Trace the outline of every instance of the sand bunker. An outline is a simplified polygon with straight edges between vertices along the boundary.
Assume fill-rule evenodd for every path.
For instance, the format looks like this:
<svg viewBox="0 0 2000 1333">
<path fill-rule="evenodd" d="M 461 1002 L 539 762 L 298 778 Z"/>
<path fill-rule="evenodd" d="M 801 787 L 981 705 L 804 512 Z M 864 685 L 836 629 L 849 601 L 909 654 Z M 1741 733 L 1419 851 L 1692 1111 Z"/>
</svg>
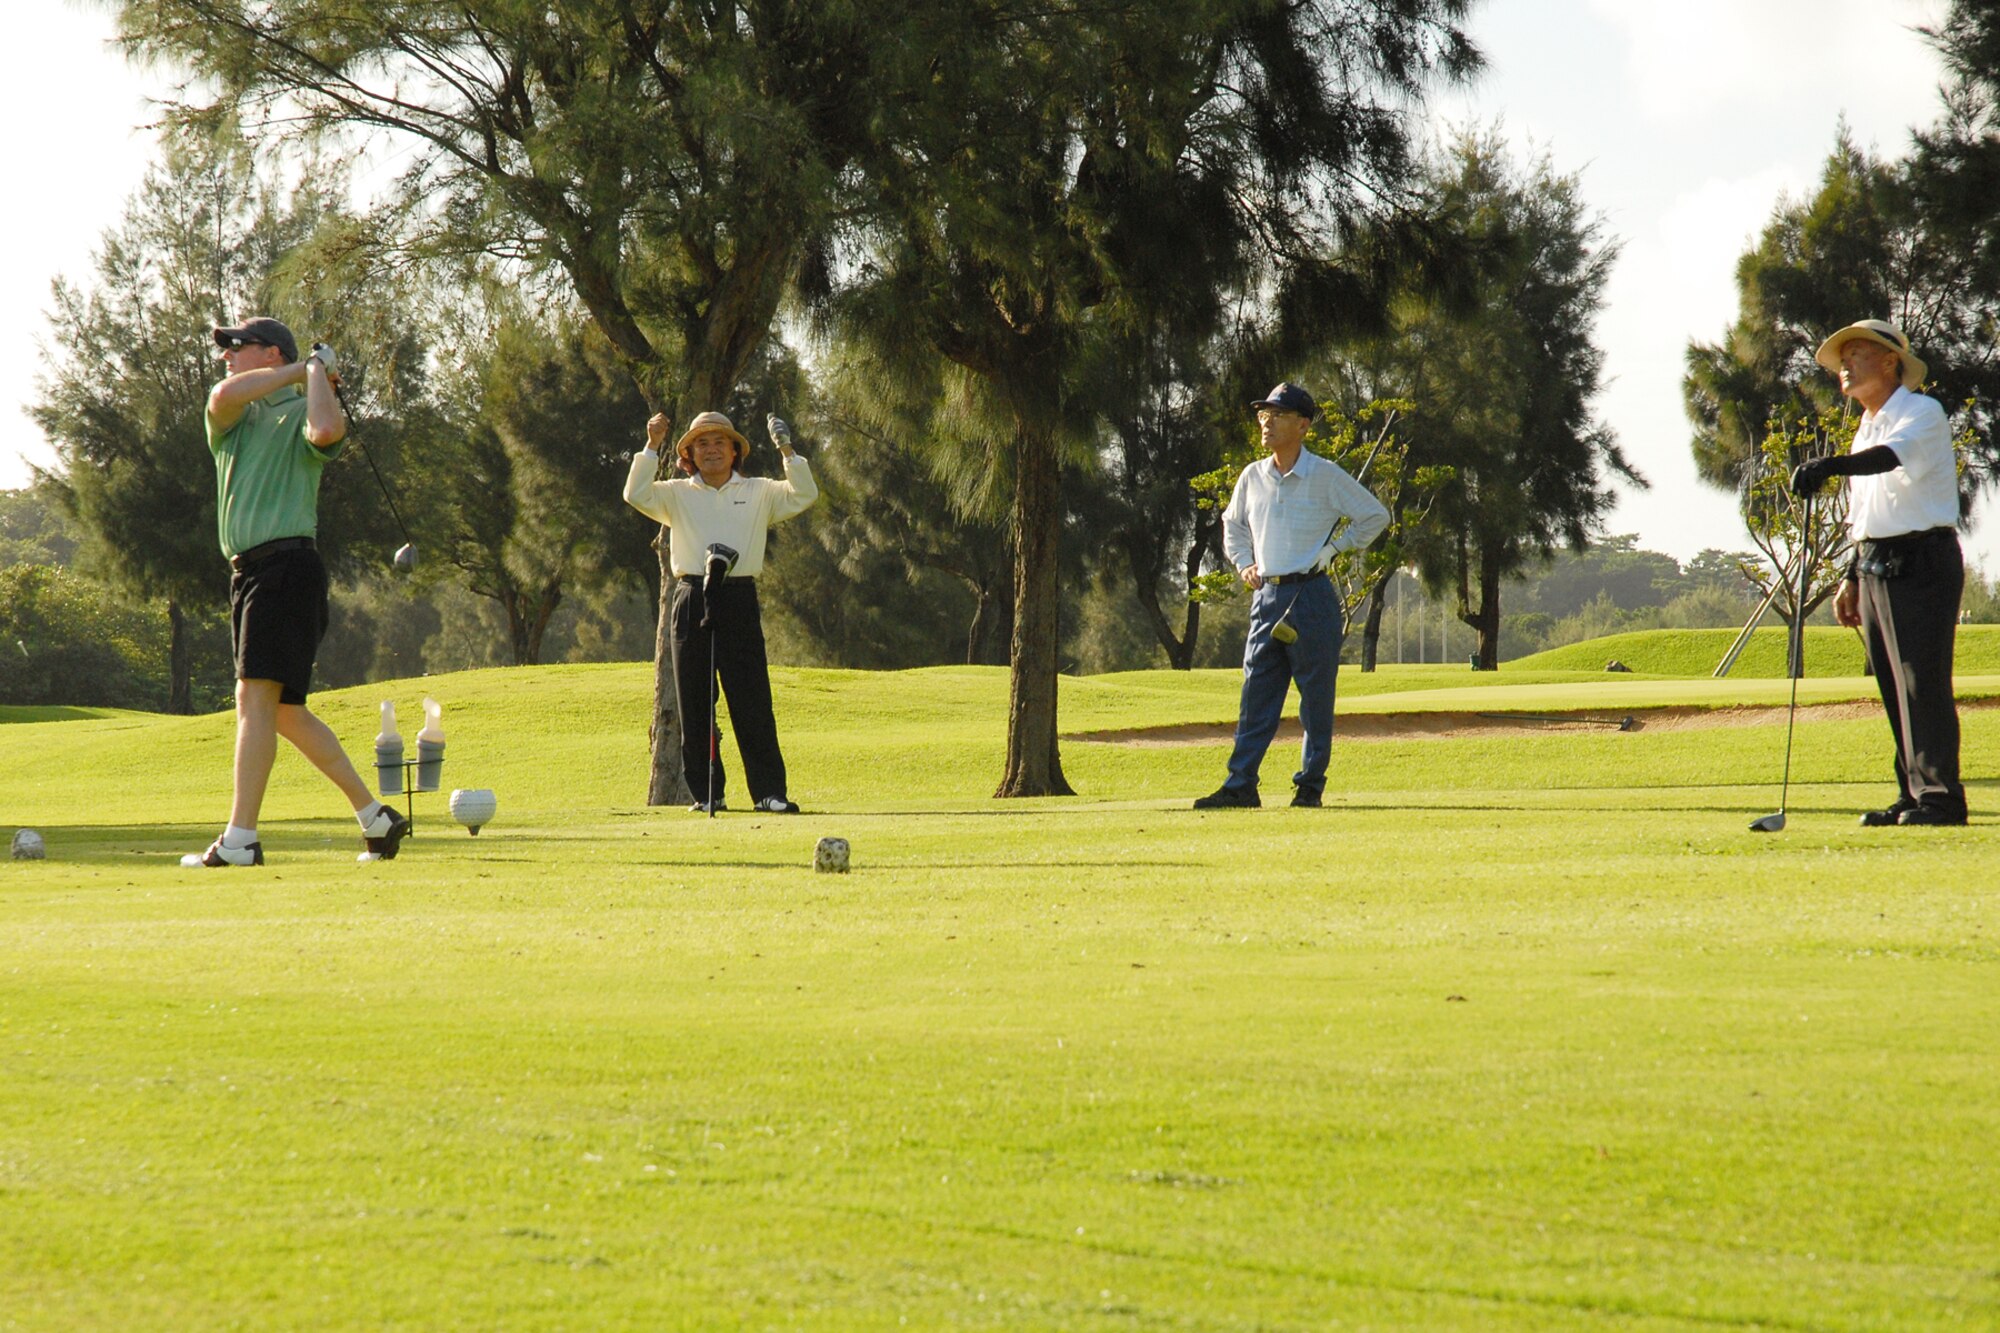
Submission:
<svg viewBox="0 0 2000 1333">
<path fill-rule="evenodd" d="M 1520 736 L 1540 732 L 1599 733 L 1611 738 L 1646 731 L 1676 731 L 1783 724 L 1787 711 L 1783 706 L 1706 708 L 1680 706 L 1641 709 L 1521 713 L 1485 712 L 1340 713 L 1335 723 L 1335 742 Z M 1234 736 L 1234 722 L 1066 733 L 1066 739 L 1146 747 L 1226 743 Z M 1803 705 L 1797 709 L 1800 721 L 1815 722 L 1881 718 L 1883 709 L 1877 700 Z M 1296 717 L 1289 717 L 1280 725 L 1277 740 L 1299 740 L 1302 732 Z M 2000 700 L 1960 700 L 1961 711 L 2000 705 Z"/>
</svg>

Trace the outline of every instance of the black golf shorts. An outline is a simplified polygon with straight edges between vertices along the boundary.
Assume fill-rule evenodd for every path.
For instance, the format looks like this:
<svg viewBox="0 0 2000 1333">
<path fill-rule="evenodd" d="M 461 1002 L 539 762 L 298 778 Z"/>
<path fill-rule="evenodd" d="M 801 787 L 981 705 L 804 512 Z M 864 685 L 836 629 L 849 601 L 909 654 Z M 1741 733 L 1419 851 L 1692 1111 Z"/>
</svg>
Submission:
<svg viewBox="0 0 2000 1333">
<path fill-rule="evenodd" d="M 281 683 L 281 703 L 303 705 L 308 695 L 317 648 L 329 624 L 328 585 L 324 565 L 315 549 L 296 549 L 275 553 L 235 571 L 231 579 L 231 622 L 236 676 L 240 679 L 269 679 Z"/>
</svg>

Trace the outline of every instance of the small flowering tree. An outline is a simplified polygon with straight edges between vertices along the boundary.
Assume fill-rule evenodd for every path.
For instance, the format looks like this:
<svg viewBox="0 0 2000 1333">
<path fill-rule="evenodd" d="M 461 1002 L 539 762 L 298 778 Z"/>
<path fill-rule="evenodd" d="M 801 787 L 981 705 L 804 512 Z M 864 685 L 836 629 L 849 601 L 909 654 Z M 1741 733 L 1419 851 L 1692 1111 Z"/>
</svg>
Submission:
<svg viewBox="0 0 2000 1333">
<path fill-rule="evenodd" d="M 1441 490 L 1455 476 L 1452 467 L 1414 465 L 1407 442 L 1396 434 L 1397 422 L 1415 406 L 1404 399 L 1373 400 L 1350 416 L 1333 407 L 1309 426 L 1303 447 L 1335 463 L 1371 491 L 1390 513 L 1389 527 L 1366 549 L 1339 552 L 1328 567 L 1341 599 L 1343 620 L 1351 625 L 1364 603 L 1370 607 L 1362 642 L 1362 670 L 1374 670 L 1384 591 L 1393 572 L 1407 562 L 1409 544 L 1426 527 Z M 1191 479 L 1198 508 L 1211 513 L 1225 509 L 1241 471 L 1262 456 L 1255 426 L 1247 428 L 1225 455 L 1222 466 Z M 1199 576 L 1190 588 L 1189 599 L 1210 604 L 1234 598 L 1242 586 L 1236 571 L 1225 567 Z"/>
</svg>

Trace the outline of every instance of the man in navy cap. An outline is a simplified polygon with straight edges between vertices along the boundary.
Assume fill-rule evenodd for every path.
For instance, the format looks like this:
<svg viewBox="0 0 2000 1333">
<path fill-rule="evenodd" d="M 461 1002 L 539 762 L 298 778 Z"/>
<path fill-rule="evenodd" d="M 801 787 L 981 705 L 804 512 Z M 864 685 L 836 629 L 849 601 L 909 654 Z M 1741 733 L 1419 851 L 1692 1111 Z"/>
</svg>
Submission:
<svg viewBox="0 0 2000 1333">
<path fill-rule="evenodd" d="M 1195 809 L 1259 807 L 1258 772 L 1280 720 L 1288 687 L 1297 683 L 1305 738 L 1301 768 L 1293 777 L 1293 806 L 1320 806 L 1330 754 L 1336 677 L 1344 629 L 1340 601 L 1326 568 L 1338 552 L 1364 549 L 1387 527 L 1389 513 L 1375 497 L 1336 465 L 1302 448 L 1306 431 L 1318 412 L 1313 396 L 1296 384 L 1282 383 L 1253 405 L 1269 457 L 1249 465 L 1239 478 L 1223 516 L 1225 552 L 1253 593 L 1238 724 L 1227 780 L 1219 790 L 1194 802 Z"/>
<path fill-rule="evenodd" d="M 307 706 L 317 648 L 329 624 L 327 575 L 316 545 L 318 495 L 322 471 L 337 452 L 349 426 L 334 388 L 335 355 L 321 343 L 301 362 L 292 330 L 276 319 L 260 317 L 212 331 L 226 373 L 209 394 L 205 415 L 207 436 L 216 471 L 219 544 L 231 567 L 231 626 L 235 660 L 237 729 L 231 814 L 226 828 L 205 852 L 184 855 L 180 864 L 194 869 L 262 866 L 265 860 L 257 822 L 281 735 L 345 794 L 362 829 L 364 859 L 393 858 L 411 826 L 407 818 L 371 795 L 333 732 Z"/>
</svg>

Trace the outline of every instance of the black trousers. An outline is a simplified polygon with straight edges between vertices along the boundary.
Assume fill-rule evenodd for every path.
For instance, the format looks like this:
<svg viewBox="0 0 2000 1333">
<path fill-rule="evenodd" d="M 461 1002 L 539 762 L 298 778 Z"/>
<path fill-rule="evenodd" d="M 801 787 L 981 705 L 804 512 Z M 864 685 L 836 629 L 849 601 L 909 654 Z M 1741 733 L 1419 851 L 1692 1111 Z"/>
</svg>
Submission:
<svg viewBox="0 0 2000 1333">
<path fill-rule="evenodd" d="M 1883 542 L 1863 542 L 1858 586 L 1863 638 L 1896 745 L 1895 772 L 1903 798 L 1957 816 L 1967 809 L 1959 775 L 1960 730 L 1952 679 L 1956 627 L 1964 581 L 1962 555 L 1955 532 L 1946 529 Z M 1887 570 L 1886 574 L 1868 572 L 1871 562 Z"/>
<path fill-rule="evenodd" d="M 751 802 L 788 794 L 785 764 L 778 744 L 760 609 L 753 579 L 729 579 L 717 591 L 711 629 L 701 628 L 705 605 L 700 581 L 681 580 L 676 586 L 671 612 L 671 637 L 682 729 L 682 776 L 696 800 L 707 799 L 712 766 L 715 799 L 724 798 L 726 777 L 720 756 L 720 733 L 709 726 L 717 680 L 728 703 Z"/>
</svg>

